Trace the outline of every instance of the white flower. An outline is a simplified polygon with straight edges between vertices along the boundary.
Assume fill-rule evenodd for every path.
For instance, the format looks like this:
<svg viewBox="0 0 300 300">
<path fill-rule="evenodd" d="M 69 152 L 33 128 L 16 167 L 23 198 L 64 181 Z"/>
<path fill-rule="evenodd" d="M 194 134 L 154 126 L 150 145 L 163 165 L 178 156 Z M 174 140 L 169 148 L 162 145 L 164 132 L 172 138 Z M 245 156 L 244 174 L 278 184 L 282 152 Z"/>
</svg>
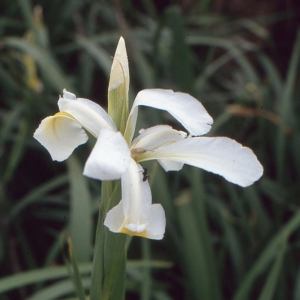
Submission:
<svg viewBox="0 0 300 300">
<path fill-rule="evenodd" d="M 176 171 L 181 169 L 185 163 L 220 175 L 229 181 L 244 187 L 251 185 L 260 178 L 263 172 L 263 168 L 252 151 L 233 140 L 225 137 L 198 137 L 210 131 L 213 120 L 198 100 L 185 93 L 175 93 L 170 90 L 152 89 L 139 92 L 134 102 L 128 117 L 123 137 L 110 117 L 100 106 L 89 100 L 78 98 L 74 95 L 64 90 L 64 95 L 58 102 L 60 112 L 54 116 L 44 119 L 33 136 L 50 152 L 52 159 L 61 161 L 67 158 L 77 146 L 87 141 L 87 136 L 82 127 L 88 131 L 98 139 L 84 167 L 84 175 L 95 179 L 108 180 L 121 179 L 122 197 L 120 203 L 108 212 L 104 223 L 111 231 L 141 236 L 153 239 L 161 239 L 164 234 L 166 221 L 164 211 L 160 204 L 152 204 L 151 190 L 148 181 L 144 176 L 142 167 L 139 163 L 144 161 L 157 159 L 161 166 L 167 171 Z M 159 125 L 140 131 L 140 135 L 133 140 L 138 112 L 139 105 L 148 106 L 169 112 L 173 117 L 179 121 L 188 133 L 176 130 L 166 125 Z M 121 38 L 117 50 L 118 57 L 114 61 L 113 65 L 120 75 L 111 79 L 110 88 L 118 87 L 123 81 L 128 92 L 129 77 L 126 51 L 124 42 Z"/>
</svg>

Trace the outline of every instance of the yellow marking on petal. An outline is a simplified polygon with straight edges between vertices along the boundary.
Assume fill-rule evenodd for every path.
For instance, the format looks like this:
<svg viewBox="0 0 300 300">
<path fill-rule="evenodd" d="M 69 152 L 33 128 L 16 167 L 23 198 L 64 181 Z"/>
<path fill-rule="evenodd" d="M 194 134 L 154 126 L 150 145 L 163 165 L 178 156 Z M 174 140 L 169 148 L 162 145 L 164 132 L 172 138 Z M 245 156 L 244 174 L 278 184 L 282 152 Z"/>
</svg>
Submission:
<svg viewBox="0 0 300 300">
<path fill-rule="evenodd" d="M 147 238 L 149 237 L 146 231 L 147 230 L 145 230 L 141 232 L 135 232 L 131 231 L 126 228 L 122 227 L 123 228 L 119 231 L 122 233 L 132 236 L 138 236 Z"/>
<path fill-rule="evenodd" d="M 76 120 L 78 119 L 76 119 L 71 115 L 65 112 L 59 112 L 57 113 L 53 116 L 58 117 L 64 117 L 69 118 L 77 122 L 78 123 L 80 123 Z"/>
<path fill-rule="evenodd" d="M 65 117 L 70 119 L 77 123 L 81 126 L 92 135 L 97 139 L 98 137 L 81 123 L 75 118 L 72 115 L 65 112 L 59 112 L 55 114 L 54 117 Z"/>
</svg>

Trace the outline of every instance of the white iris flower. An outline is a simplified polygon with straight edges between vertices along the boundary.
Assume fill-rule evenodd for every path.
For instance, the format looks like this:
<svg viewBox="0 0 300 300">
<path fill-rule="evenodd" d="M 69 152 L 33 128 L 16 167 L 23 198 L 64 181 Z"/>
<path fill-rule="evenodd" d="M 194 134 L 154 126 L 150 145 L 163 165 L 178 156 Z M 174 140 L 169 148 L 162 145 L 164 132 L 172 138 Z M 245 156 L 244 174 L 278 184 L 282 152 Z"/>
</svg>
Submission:
<svg viewBox="0 0 300 300">
<path fill-rule="evenodd" d="M 63 161 L 68 158 L 76 147 L 86 142 L 88 137 L 83 128 L 98 139 L 85 165 L 83 174 L 89 177 L 101 180 L 112 180 L 121 179 L 122 197 L 121 202 L 107 213 L 104 224 L 113 232 L 120 232 L 155 239 L 162 239 L 164 234 L 166 221 L 164 210 L 160 204 L 152 204 L 152 199 L 150 187 L 140 162 L 156 159 L 166 171 L 178 171 L 186 164 L 201 168 L 220 175 L 229 181 L 244 187 L 251 185 L 260 178 L 263 172 L 263 168 L 252 151 L 233 140 L 225 137 L 199 137 L 210 130 L 213 120 L 198 100 L 185 93 L 175 93 L 171 90 L 149 89 L 138 93 L 128 117 L 125 129 L 124 135 L 117 131 L 117 127 L 108 114 L 98 105 L 90 100 L 79 98 L 65 90 L 58 102 L 59 112 L 55 115 L 44 119 L 34 134 L 35 138 L 48 150 L 53 160 Z M 138 112 L 139 105 L 147 106 L 166 111 L 181 123 L 188 133 L 176 130 L 166 125 L 160 125 L 141 130 L 139 136 L 133 139 Z M 118 76 L 111 78 L 109 90 L 114 88 L 125 82 L 128 90 L 129 74 L 126 50 L 124 41 L 121 37 L 118 45 L 113 66 L 117 70 Z"/>
</svg>

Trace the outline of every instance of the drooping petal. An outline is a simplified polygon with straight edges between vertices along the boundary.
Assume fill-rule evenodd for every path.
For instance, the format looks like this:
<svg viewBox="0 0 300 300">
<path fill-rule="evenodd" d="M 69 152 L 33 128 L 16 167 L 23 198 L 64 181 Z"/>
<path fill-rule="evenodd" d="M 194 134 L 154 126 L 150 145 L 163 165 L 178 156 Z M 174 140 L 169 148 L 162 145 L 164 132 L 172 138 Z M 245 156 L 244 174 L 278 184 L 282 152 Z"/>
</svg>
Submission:
<svg viewBox="0 0 300 300">
<path fill-rule="evenodd" d="M 116 206 L 111 209 L 107 214 L 104 223 L 104 225 L 108 227 L 110 231 L 114 232 L 116 233 L 121 232 L 125 219 L 124 211 L 123 208 L 123 204 L 121 200 L 120 203 Z"/>
<path fill-rule="evenodd" d="M 37 129 L 34 134 L 34 138 L 38 140 L 49 152 L 53 160 L 62 161 L 68 158 L 77 146 L 84 144 L 88 140 L 88 136 L 79 124 L 65 114 L 59 114 L 54 116 L 48 117 L 43 120 Z"/>
<path fill-rule="evenodd" d="M 142 167 L 133 160 L 132 160 L 128 169 L 122 176 L 122 199 L 118 205 L 113 208 L 107 213 L 104 225 L 108 227 L 113 232 L 119 232 L 131 235 L 139 236 L 152 239 L 162 239 L 165 231 L 166 220 L 164 210 L 160 204 L 155 204 L 151 205 L 151 190 L 148 181 L 143 181 L 142 171 L 143 172 Z"/>
<path fill-rule="evenodd" d="M 250 148 L 245 147 L 233 140 L 225 137 L 217 137 L 213 138 L 205 137 L 190 137 L 186 139 L 171 144 L 167 144 L 151 151 L 147 151 L 139 156 L 139 161 L 143 161 L 151 159 L 162 159 L 176 161 L 198 167 L 203 169 L 220 175 L 229 181 L 244 187 L 251 185 L 262 176 L 263 168 Z"/>
<path fill-rule="evenodd" d="M 112 130 L 108 129 L 102 129 L 95 145 L 85 165 L 83 174 L 87 176 L 95 179 L 104 180 L 115 180 L 120 178 L 127 168 L 130 160 L 130 151 L 126 142 L 122 136 L 120 132 L 116 132 Z"/>
<path fill-rule="evenodd" d="M 116 126 L 104 109 L 100 106 L 94 102 L 87 99 L 78 98 L 73 94 L 64 90 L 63 93 L 63 97 L 60 98 L 58 102 L 59 110 L 67 113 L 74 117 L 82 126 L 90 132 L 97 138 L 101 129 L 106 128 L 116 130 Z"/>
<path fill-rule="evenodd" d="M 188 130 L 191 135 L 202 135 L 208 132 L 211 128 L 213 121 L 212 117 L 207 112 L 200 102 L 196 99 L 188 94 L 177 92 L 176 93 L 171 90 L 153 89 L 146 90 L 139 92 L 133 104 L 129 117 L 126 129 L 125 136 L 126 140 L 132 138 L 136 124 L 138 106 L 141 105 L 148 106 L 162 110 L 166 110 L 168 112 L 175 118 Z"/>
<path fill-rule="evenodd" d="M 154 239 L 159 240 L 163 238 L 165 232 L 166 222 L 165 213 L 163 207 L 159 204 L 153 204 L 151 207 L 151 211 L 148 220 L 148 224 L 146 229 L 147 235 L 146 237 L 150 239 Z"/>
<path fill-rule="evenodd" d="M 143 182 L 143 168 L 133 160 L 131 160 L 130 166 L 127 171 L 122 175 L 122 198 L 125 220 L 121 232 L 133 235 L 141 236 L 152 239 L 162 239 L 165 231 L 166 220 L 164 210 L 160 204 L 155 204 L 151 205 L 152 201 L 151 189 L 147 180 Z"/>
<path fill-rule="evenodd" d="M 148 181 L 149 180 L 143 181 L 143 168 L 132 159 L 131 158 L 129 166 L 125 173 L 123 174 L 121 179 L 122 189 L 122 199 L 123 203 L 124 213 L 126 220 L 124 227 L 131 231 L 138 232 L 144 231 L 147 225 L 147 221 L 151 208 L 152 197 L 150 187 Z"/>
</svg>

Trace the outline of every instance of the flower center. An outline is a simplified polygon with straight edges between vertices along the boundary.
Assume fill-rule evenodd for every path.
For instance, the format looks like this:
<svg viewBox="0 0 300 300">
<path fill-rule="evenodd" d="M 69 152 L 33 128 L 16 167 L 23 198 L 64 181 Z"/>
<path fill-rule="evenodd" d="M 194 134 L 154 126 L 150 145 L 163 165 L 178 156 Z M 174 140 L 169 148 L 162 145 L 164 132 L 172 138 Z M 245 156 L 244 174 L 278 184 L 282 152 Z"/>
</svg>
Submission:
<svg viewBox="0 0 300 300">
<path fill-rule="evenodd" d="M 144 148 L 135 148 L 131 150 L 131 156 L 135 161 L 137 157 L 141 154 L 145 153 L 147 150 Z"/>
</svg>

